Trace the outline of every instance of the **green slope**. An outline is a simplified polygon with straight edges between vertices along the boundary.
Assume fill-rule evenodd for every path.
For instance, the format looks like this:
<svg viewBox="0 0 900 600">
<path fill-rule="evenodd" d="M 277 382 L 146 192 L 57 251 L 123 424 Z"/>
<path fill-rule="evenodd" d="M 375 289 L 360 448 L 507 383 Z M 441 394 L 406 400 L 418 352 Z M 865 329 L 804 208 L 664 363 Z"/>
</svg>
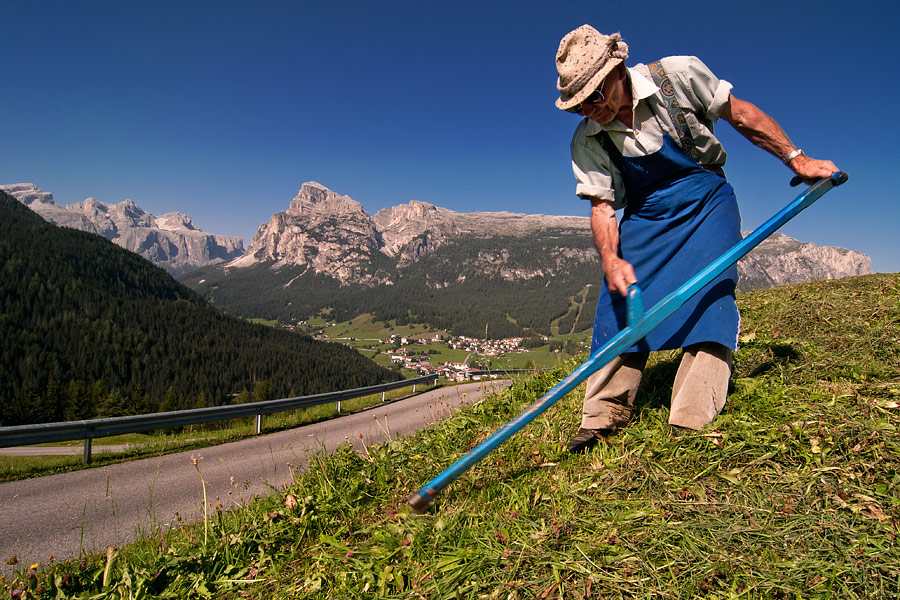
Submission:
<svg viewBox="0 0 900 600">
<path fill-rule="evenodd" d="M 227 402 L 240 393 L 264 383 L 264 396 L 300 395 L 374 384 L 398 377 L 351 350 L 282 330 L 246 323 L 220 313 L 158 267 L 96 235 L 50 225 L 7 194 L 0 194 L 0 339 L 4 340 L 0 353 L 0 423 L 7 425 L 145 412 Z"/>
<path fill-rule="evenodd" d="M 409 495 L 552 386 L 574 363 L 557 372 L 519 381 L 508 392 L 461 411 L 427 432 L 357 454 L 346 447 L 331 458 L 321 458 L 288 489 L 245 508 L 123 548 L 103 588 L 104 556 L 47 568 L 29 582 L 47 598 L 204 597 L 227 598 L 817 598 L 897 598 L 900 594 L 900 361 L 900 276 L 893 274 L 786 287 L 738 297 L 743 313 L 742 344 L 735 358 L 734 389 L 725 412 L 706 431 L 676 433 L 667 424 L 666 398 L 677 359 L 676 353 L 659 353 L 647 374 L 636 419 L 623 431 L 585 456 L 567 456 L 562 448 L 578 422 L 579 393 L 566 397 L 446 489 L 427 515 L 410 515 L 403 506 Z"/>
</svg>

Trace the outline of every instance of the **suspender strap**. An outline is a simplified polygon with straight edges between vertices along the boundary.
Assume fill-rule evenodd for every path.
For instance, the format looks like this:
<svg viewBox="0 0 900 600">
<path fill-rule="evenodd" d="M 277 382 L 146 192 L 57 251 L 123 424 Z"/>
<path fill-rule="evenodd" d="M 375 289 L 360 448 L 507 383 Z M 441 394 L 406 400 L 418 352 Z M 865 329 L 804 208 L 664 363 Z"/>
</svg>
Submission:
<svg viewBox="0 0 900 600">
<path fill-rule="evenodd" d="M 661 102 L 675 125 L 676 131 L 681 147 L 696 160 L 699 161 L 699 154 L 690 131 L 685 115 L 687 110 L 679 106 L 675 97 L 674 89 L 660 62 L 655 60 L 647 65 L 654 83 L 659 87 Z"/>
</svg>

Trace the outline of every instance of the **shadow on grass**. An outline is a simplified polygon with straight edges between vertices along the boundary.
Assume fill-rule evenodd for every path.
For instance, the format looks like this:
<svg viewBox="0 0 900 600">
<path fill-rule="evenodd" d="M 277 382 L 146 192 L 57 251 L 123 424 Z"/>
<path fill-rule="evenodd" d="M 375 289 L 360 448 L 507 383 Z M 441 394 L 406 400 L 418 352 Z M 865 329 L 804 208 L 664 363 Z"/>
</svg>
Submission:
<svg viewBox="0 0 900 600">
<path fill-rule="evenodd" d="M 682 356 L 679 354 L 671 358 L 667 359 L 645 368 L 637 395 L 635 399 L 635 404 L 632 414 L 632 421 L 640 419 L 643 411 L 661 408 L 670 408 L 671 391 Z"/>
<path fill-rule="evenodd" d="M 632 421 L 639 419 L 644 411 L 662 408 L 669 410 L 671 406 L 671 395 L 674 382 L 683 355 L 679 353 L 669 358 L 663 359 L 644 370 L 632 415 Z M 775 368 L 799 357 L 798 353 L 788 344 L 781 344 L 776 348 L 772 348 L 772 359 L 758 365 L 750 376 L 756 376 Z M 730 396 L 734 391 L 734 370 L 727 389 Z"/>
<path fill-rule="evenodd" d="M 765 374 L 774 369 L 787 363 L 799 360 L 801 356 L 794 348 L 791 344 L 783 343 L 769 343 L 765 345 L 771 359 L 763 361 L 759 364 L 749 373 L 748 377 L 756 377 Z"/>
</svg>

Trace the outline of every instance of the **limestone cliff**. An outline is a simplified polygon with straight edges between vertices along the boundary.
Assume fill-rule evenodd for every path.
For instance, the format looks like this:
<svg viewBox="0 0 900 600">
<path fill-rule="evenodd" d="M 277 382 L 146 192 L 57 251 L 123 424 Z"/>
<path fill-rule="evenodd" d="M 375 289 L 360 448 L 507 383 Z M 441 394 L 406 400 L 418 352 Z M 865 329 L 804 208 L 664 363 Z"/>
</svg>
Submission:
<svg viewBox="0 0 900 600">
<path fill-rule="evenodd" d="M 379 253 L 383 243 L 372 219 L 359 203 L 346 196 L 341 196 L 313 181 L 303 184 L 287 210 L 273 215 L 269 222 L 262 225 L 251 242 L 244 257 L 232 262 L 229 266 L 244 267 L 264 261 L 272 261 L 275 267 L 286 265 L 301 265 L 330 276 L 343 283 L 354 282 L 369 284 L 385 281 L 386 277 L 380 277 L 373 267 L 373 258 Z"/>
<path fill-rule="evenodd" d="M 354 199 L 339 195 L 314 181 L 303 184 L 287 210 L 273 216 L 269 222 L 261 226 L 245 256 L 227 265 L 239 267 L 270 260 L 276 266 L 299 265 L 334 278 L 344 285 L 354 283 L 372 285 L 392 282 L 394 269 L 402 270 L 444 245 L 462 240 L 497 236 L 532 237 L 545 248 L 556 232 L 570 232 L 584 237 L 577 247 L 569 241 L 540 254 L 535 253 L 527 264 L 520 260 L 511 262 L 507 252 L 478 251 L 464 262 L 467 268 L 474 266 L 484 275 L 512 281 L 554 276 L 574 264 L 597 261 L 596 253 L 591 249 L 589 219 L 585 217 L 534 215 L 500 212 L 461 213 L 418 201 L 383 209 L 371 216 Z M 738 263 L 742 290 L 871 273 L 870 259 L 859 252 L 801 242 L 781 234 L 775 234 Z M 429 285 L 441 287 L 450 282 L 431 280 Z"/>
<path fill-rule="evenodd" d="M 127 199 L 117 204 L 107 204 L 92 198 L 64 207 L 56 204 L 51 193 L 42 191 L 32 183 L 0 186 L 2 190 L 16 198 L 46 220 L 61 226 L 82 230 L 100 235 L 122 247 L 134 252 L 177 275 L 199 267 L 232 259 L 243 254 L 243 240 L 239 237 L 208 234 L 195 227 L 188 215 L 178 212 L 168 213 L 158 217 L 146 212 L 132 200 Z"/>
</svg>

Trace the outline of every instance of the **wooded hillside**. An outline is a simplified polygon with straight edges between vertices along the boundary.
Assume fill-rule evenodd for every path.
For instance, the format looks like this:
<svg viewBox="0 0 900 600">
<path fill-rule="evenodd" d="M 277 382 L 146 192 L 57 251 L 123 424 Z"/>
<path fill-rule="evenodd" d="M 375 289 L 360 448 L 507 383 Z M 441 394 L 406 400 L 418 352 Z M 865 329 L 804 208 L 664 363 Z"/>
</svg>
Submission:
<svg viewBox="0 0 900 600">
<path fill-rule="evenodd" d="M 95 235 L 51 225 L 7 194 L 0 194 L 0 340 L 0 424 L 7 425 L 121 415 L 322 392 L 365 386 L 398 379 L 399 375 L 380 367 L 346 347 L 320 342 L 299 334 L 244 322 L 220 313 L 157 266 Z"/>
</svg>

